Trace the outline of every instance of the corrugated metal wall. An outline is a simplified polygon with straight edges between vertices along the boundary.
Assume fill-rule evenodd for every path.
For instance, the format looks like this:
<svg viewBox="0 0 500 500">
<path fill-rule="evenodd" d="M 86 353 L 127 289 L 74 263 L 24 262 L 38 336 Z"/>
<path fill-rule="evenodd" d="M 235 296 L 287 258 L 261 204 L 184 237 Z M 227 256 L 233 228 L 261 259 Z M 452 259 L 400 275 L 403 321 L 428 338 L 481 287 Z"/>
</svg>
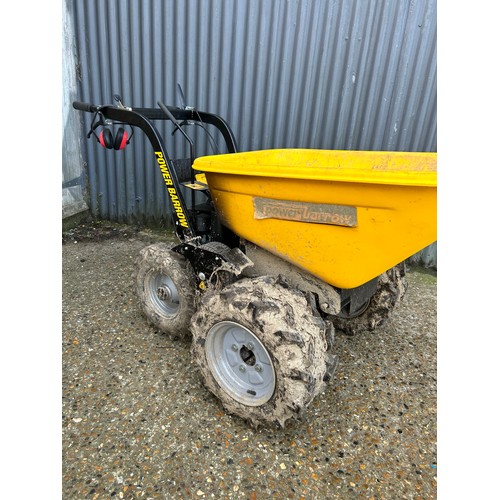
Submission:
<svg viewBox="0 0 500 500">
<path fill-rule="evenodd" d="M 157 99 L 171 105 L 181 105 L 177 92 L 177 83 L 181 84 L 188 104 L 202 110 L 217 113 L 228 121 L 237 139 L 240 151 L 287 147 L 381 150 L 436 151 L 436 0 L 94 0 L 73 0 L 73 12 L 80 58 L 81 100 L 104 104 L 111 103 L 113 93 L 120 93 L 126 105 L 141 107 L 156 106 Z M 134 135 L 133 145 L 118 153 L 107 151 L 92 141 L 87 148 L 91 211 L 99 217 L 124 222 L 143 220 L 160 221 L 169 213 L 162 180 L 154 165 L 149 146 L 139 134 Z M 178 133 L 174 141 L 170 136 L 171 126 L 164 125 L 163 133 L 174 158 L 188 155 Z M 196 132 L 194 136 L 200 143 L 196 154 L 212 154 L 208 141 Z M 85 125 L 91 123 L 87 115 Z"/>
</svg>

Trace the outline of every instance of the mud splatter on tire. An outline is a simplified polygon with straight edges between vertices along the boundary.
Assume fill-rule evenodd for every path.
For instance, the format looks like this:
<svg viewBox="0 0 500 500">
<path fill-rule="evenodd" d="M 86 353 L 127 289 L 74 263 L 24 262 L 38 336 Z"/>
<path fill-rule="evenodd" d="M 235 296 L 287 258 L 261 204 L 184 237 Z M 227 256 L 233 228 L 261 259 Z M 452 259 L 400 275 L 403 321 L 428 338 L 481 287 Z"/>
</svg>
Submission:
<svg viewBox="0 0 500 500">
<path fill-rule="evenodd" d="M 324 387 L 324 378 L 327 371 L 327 326 L 323 320 L 314 314 L 303 293 L 289 287 L 281 278 L 260 277 L 252 279 L 243 279 L 226 287 L 221 291 L 208 294 L 204 297 L 200 306 L 191 323 L 191 329 L 193 336 L 192 355 L 199 368 L 205 385 L 221 402 L 227 411 L 241 417 L 255 426 L 277 424 L 283 427 L 289 419 L 300 417 L 304 410 Z M 235 387 L 228 388 L 210 369 L 205 346 L 210 329 L 224 321 L 234 322 L 251 332 L 265 348 L 272 362 L 275 375 L 275 387 L 269 400 L 256 406 L 241 403 L 229 394 Z M 220 356 L 226 355 L 222 350 Z"/>
<path fill-rule="evenodd" d="M 136 293 L 144 313 L 150 322 L 161 331 L 173 338 L 190 339 L 189 325 L 191 318 L 195 311 L 195 305 L 196 283 L 194 273 L 190 264 L 184 257 L 174 252 L 164 243 L 149 245 L 141 251 L 136 263 Z"/>
<path fill-rule="evenodd" d="M 390 316 L 395 307 L 397 307 L 405 295 L 408 285 L 405 276 L 404 262 L 390 269 L 379 277 L 377 288 L 375 293 L 370 300 L 370 304 L 364 313 L 357 317 L 349 319 L 346 319 L 335 316 L 329 316 L 336 329 L 340 330 L 349 335 L 353 335 L 365 331 L 372 331 L 385 323 Z"/>
</svg>

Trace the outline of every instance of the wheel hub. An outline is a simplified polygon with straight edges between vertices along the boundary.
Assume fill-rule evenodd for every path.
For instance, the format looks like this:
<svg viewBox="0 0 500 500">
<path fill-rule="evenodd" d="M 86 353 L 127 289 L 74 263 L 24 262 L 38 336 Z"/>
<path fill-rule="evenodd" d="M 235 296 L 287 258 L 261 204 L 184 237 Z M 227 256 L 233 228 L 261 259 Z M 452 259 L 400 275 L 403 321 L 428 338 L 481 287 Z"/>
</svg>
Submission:
<svg viewBox="0 0 500 500">
<path fill-rule="evenodd" d="M 146 292 L 149 296 L 151 301 L 166 315 L 174 317 L 178 313 L 180 306 L 180 300 L 179 293 L 174 283 L 170 277 L 161 273 L 157 273 L 152 275 L 145 285 Z"/>
<path fill-rule="evenodd" d="M 172 293 L 169 287 L 167 286 L 162 286 L 157 289 L 157 294 L 159 299 L 165 302 L 166 301 L 171 301 L 172 297 Z"/>
<path fill-rule="evenodd" d="M 249 366 L 254 366 L 256 362 L 256 358 L 255 355 L 251 349 L 252 347 L 253 349 L 253 344 L 250 344 L 250 346 L 243 345 L 239 351 L 240 356 L 244 363 L 248 365 Z"/>
<path fill-rule="evenodd" d="M 245 327 L 237 323 L 229 321 L 224 321 L 216 324 L 209 330 L 205 345 L 205 350 L 208 364 L 213 375 L 221 387 L 235 400 L 249 406 L 258 406 L 264 404 L 272 397 L 275 387 L 275 372 L 271 358 L 265 346 L 261 342 L 258 337 Z"/>
</svg>

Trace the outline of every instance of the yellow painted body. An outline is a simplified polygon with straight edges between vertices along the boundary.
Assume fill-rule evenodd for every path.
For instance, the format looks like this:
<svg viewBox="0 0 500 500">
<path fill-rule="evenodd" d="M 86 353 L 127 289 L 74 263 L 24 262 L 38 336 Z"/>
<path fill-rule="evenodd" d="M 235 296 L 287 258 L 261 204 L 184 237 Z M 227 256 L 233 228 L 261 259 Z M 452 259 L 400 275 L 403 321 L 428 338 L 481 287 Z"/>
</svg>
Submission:
<svg viewBox="0 0 500 500">
<path fill-rule="evenodd" d="M 280 149 L 201 157 L 194 162 L 193 169 L 204 172 L 213 199 L 223 223 L 240 236 L 309 272 L 327 283 L 342 288 L 351 288 L 361 285 L 414 254 L 437 239 L 437 190 L 436 153 L 345 151 L 298 149 Z M 292 209 L 260 219 L 260 204 L 281 205 Z M 329 216 L 319 212 L 330 209 L 334 211 L 347 210 L 351 226 L 337 225 L 335 221 L 343 218 L 337 214 Z M 313 222 L 305 219 L 311 215 L 317 219 Z"/>
</svg>

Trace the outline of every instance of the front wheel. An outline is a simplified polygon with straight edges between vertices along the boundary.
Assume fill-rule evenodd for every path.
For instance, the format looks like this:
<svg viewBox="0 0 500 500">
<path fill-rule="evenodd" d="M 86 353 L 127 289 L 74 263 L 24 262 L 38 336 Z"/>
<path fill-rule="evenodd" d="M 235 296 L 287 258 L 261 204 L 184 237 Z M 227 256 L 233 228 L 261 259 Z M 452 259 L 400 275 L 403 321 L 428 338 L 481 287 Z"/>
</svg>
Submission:
<svg viewBox="0 0 500 500">
<path fill-rule="evenodd" d="M 277 279 L 266 277 L 244 279 L 225 287 L 221 292 L 206 295 L 191 323 L 193 358 L 199 367 L 205 385 L 217 397 L 228 412 L 238 415 L 254 425 L 277 423 L 283 427 L 288 419 L 300 416 L 313 399 L 323 388 L 329 360 L 327 350 L 327 325 L 313 310 L 302 293 L 286 287 Z"/>
<path fill-rule="evenodd" d="M 141 250 L 137 263 L 136 292 L 145 315 L 151 323 L 161 331 L 172 337 L 189 338 L 189 326 L 190 320 L 195 311 L 195 297 L 196 283 L 194 273 L 190 264 L 184 257 L 171 250 L 164 244 L 153 244 Z"/>
</svg>

